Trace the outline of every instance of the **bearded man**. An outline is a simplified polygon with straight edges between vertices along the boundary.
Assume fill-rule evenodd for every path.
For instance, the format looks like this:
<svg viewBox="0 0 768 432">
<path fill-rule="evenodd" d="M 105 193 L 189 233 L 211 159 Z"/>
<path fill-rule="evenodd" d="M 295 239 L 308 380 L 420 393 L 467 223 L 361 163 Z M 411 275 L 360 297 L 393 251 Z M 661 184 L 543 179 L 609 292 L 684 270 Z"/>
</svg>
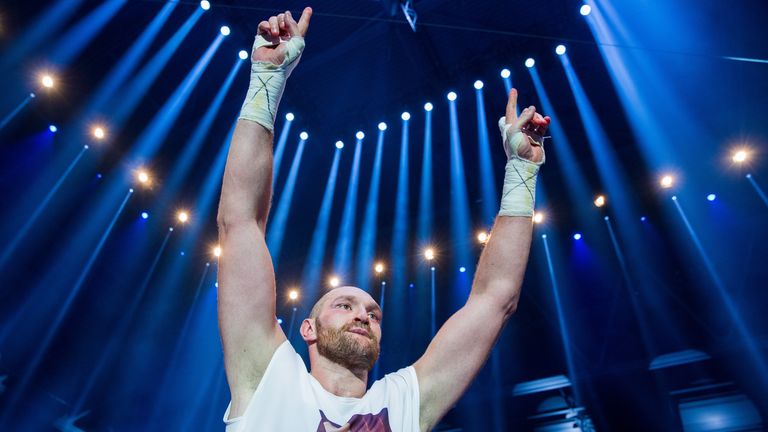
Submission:
<svg viewBox="0 0 768 432">
<path fill-rule="evenodd" d="M 382 311 L 370 294 L 356 287 L 339 287 L 324 294 L 301 325 L 301 336 L 308 345 L 310 373 L 275 320 L 276 292 L 274 271 L 264 235 L 271 198 L 274 119 L 285 82 L 303 52 L 312 10 L 306 7 L 297 23 L 288 11 L 260 23 L 252 54 L 251 82 L 231 143 L 224 176 L 218 215 L 219 237 L 223 252 L 219 262 L 218 307 L 226 373 L 232 400 L 224 416 L 227 432 L 266 431 L 270 432 L 389 431 L 399 432 L 430 431 L 462 395 L 485 362 L 503 326 L 516 309 L 531 243 L 536 177 L 544 158 L 541 138 L 550 121 L 530 106 L 517 115 L 517 91 L 511 90 L 505 114 L 499 122 L 507 163 L 500 211 L 479 262 L 472 290 L 466 304 L 443 325 L 422 356 L 412 365 L 389 374 L 367 388 L 368 374 L 379 354 Z"/>
</svg>

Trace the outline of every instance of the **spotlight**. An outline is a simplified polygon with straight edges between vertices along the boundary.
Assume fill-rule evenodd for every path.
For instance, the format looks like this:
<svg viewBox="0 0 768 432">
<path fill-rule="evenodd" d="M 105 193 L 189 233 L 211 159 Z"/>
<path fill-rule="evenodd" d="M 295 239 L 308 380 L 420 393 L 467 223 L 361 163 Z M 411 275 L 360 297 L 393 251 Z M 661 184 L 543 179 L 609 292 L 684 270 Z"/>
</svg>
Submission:
<svg viewBox="0 0 768 432">
<path fill-rule="evenodd" d="M 99 140 L 103 140 L 105 138 L 106 134 L 106 133 L 103 127 L 99 126 L 94 126 L 92 130 L 92 133 L 95 138 Z"/>
<path fill-rule="evenodd" d="M 672 196 L 671 198 L 673 201 L 677 201 L 677 196 L 675 195 L 676 196 Z"/>
<path fill-rule="evenodd" d="M 295 289 L 293 289 L 289 291 L 288 295 L 289 299 L 294 301 L 298 299 L 299 295 L 298 291 Z"/>
<path fill-rule="evenodd" d="M 290 113 L 287 113 L 285 117 L 287 121 L 293 121 L 295 117 L 294 118 L 294 114 L 289 112 Z"/>
<path fill-rule="evenodd" d="M 147 218 L 148 220 L 149 214 L 146 212 L 142 212 L 141 214 L 141 218 L 146 220 Z"/>
<path fill-rule="evenodd" d="M 748 155 L 747 151 L 743 150 L 738 150 L 733 153 L 732 158 L 733 162 L 738 163 L 742 163 L 746 161 L 748 157 Z"/>
<path fill-rule="evenodd" d="M 488 241 L 489 237 L 488 233 L 487 233 L 484 231 L 480 231 L 477 235 L 477 240 L 481 243 L 485 243 Z"/>
<path fill-rule="evenodd" d="M 707 200 L 711 202 L 716 200 L 716 195 L 714 194 L 710 194 L 707 196 Z"/>
<path fill-rule="evenodd" d="M 335 145 L 337 149 L 342 149 L 344 147 L 344 143 L 340 140 L 336 142 Z"/>
<path fill-rule="evenodd" d="M 377 274 L 381 274 L 384 270 L 384 265 L 381 263 L 376 263 L 374 269 Z"/>
<path fill-rule="evenodd" d="M 210 2 L 206 0 L 202 0 L 200 3 L 200 5 L 201 9 L 205 10 L 209 10 L 211 5 L 210 6 Z"/>
<path fill-rule="evenodd" d="M 401 115 L 401 119 L 404 121 L 406 121 L 410 120 L 410 114 L 407 112 L 403 112 Z"/>
<path fill-rule="evenodd" d="M 145 185 L 149 184 L 150 180 L 150 177 L 147 171 L 140 169 L 136 174 L 136 178 L 138 182 Z"/>
<path fill-rule="evenodd" d="M 542 234 L 541 238 L 544 239 L 548 238 L 547 237 L 547 235 L 546 234 Z"/>
<path fill-rule="evenodd" d="M 307 132 L 305 131 L 304 131 L 299 134 L 301 140 L 307 140 L 309 136 Z"/>
<path fill-rule="evenodd" d="M 533 222 L 537 224 L 539 224 L 543 222 L 544 218 L 544 214 L 539 212 L 534 212 L 533 218 Z"/>
<path fill-rule="evenodd" d="M 462 266 L 459 269 L 460 272 L 462 273 L 466 272 L 466 267 Z"/>
<path fill-rule="evenodd" d="M 573 239 L 576 240 L 580 240 L 582 237 L 583 236 L 579 233 L 575 233 L 573 236 Z"/>
<path fill-rule="evenodd" d="M 450 101 L 455 101 L 457 98 L 457 94 L 454 92 L 452 91 L 447 94 L 447 99 Z"/>
<path fill-rule="evenodd" d="M 644 222 L 648 219 L 647 218 L 646 216 L 641 216 L 640 220 L 642 221 L 640 222 Z"/>
<path fill-rule="evenodd" d="M 220 29 L 220 33 L 224 36 L 228 36 L 231 32 L 230 28 L 227 26 L 222 26 Z"/>
<path fill-rule="evenodd" d="M 525 62 L 525 66 L 528 68 L 532 68 L 535 64 L 535 60 L 532 58 L 528 58 Z"/>
<path fill-rule="evenodd" d="M 280 326 L 281 325 L 283 324 L 283 320 L 281 318 L 277 318 L 277 322 Z"/>
<path fill-rule="evenodd" d="M 177 213 L 177 218 L 179 222 L 184 223 L 188 222 L 189 218 L 189 216 L 187 212 L 185 211 L 181 211 Z"/>
<path fill-rule="evenodd" d="M 428 103 L 425 103 L 424 108 L 425 111 L 432 111 L 433 107 L 433 106 L 430 102 L 426 102 Z"/>
<path fill-rule="evenodd" d="M 358 131 L 355 136 L 356 138 L 356 139 L 360 140 L 364 139 L 365 135 L 364 132 L 360 131 Z"/>
<path fill-rule="evenodd" d="M 555 51 L 557 55 L 561 55 L 565 54 L 566 51 L 566 47 L 565 46 L 561 44 L 556 47 Z"/>
<path fill-rule="evenodd" d="M 580 9 L 580 13 L 582 16 L 586 16 L 590 14 L 591 12 L 591 7 L 592 6 L 584 4 L 586 5 L 582 5 Z"/>
<path fill-rule="evenodd" d="M 385 131 L 387 128 L 387 124 L 383 122 L 380 122 L 378 125 L 378 129 L 381 131 Z"/>
<path fill-rule="evenodd" d="M 221 256 L 222 252 L 222 251 L 221 247 L 217 245 L 212 250 L 213 255 L 218 258 L 219 257 Z"/>
<path fill-rule="evenodd" d="M 340 280 L 338 277 L 334 276 L 333 276 L 329 278 L 329 285 L 334 288 L 339 286 L 340 284 Z"/>
<path fill-rule="evenodd" d="M 430 248 L 427 248 L 424 252 L 425 259 L 426 259 L 429 261 L 433 260 L 435 258 L 435 254 L 434 249 Z"/>
<path fill-rule="evenodd" d="M 596 197 L 594 201 L 594 205 L 599 208 L 604 206 L 606 201 L 605 197 L 602 195 L 600 195 Z"/>
<path fill-rule="evenodd" d="M 41 84 L 46 88 L 53 88 L 55 84 L 54 78 L 49 74 L 44 74 L 41 78 Z"/>
<path fill-rule="evenodd" d="M 501 77 L 505 79 L 510 78 L 511 74 L 510 70 L 505 68 L 501 70 L 500 75 Z"/>
<path fill-rule="evenodd" d="M 478 90 L 482 89 L 484 85 L 484 83 L 480 80 L 476 80 L 474 83 L 474 88 Z"/>
<path fill-rule="evenodd" d="M 672 187 L 674 182 L 674 178 L 670 175 L 665 175 L 660 179 L 660 183 L 661 187 L 667 189 Z"/>
<path fill-rule="evenodd" d="M 239 51 L 238 55 L 240 59 L 245 60 L 248 58 L 248 53 L 246 50 L 243 50 Z"/>
<path fill-rule="evenodd" d="M 55 125 L 50 125 L 48 129 L 49 129 L 49 131 L 53 133 L 57 132 L 58 129 L 57 128 Z"/>
<path fill-rule="evenodd" d="M 430 269 L 430 270 L 434 272 L 436 269 L 433 265 Z"/>
</svg>

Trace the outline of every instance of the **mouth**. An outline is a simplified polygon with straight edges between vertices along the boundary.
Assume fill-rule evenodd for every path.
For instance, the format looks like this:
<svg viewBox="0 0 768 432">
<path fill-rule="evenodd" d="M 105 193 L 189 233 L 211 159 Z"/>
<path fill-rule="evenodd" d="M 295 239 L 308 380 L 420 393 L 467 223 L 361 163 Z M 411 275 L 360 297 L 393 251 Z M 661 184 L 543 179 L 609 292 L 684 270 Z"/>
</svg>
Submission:
<svg viewBox="0 0 768 432">
<path fill-rule="evenodd" d="M 348 330 L 349 332 L 363 336 L 367 338 L 369 337 L 369 333 L 367 330 L 360 328 L 355 327 L 357 328 L 352 328 Z"/>
</svg>

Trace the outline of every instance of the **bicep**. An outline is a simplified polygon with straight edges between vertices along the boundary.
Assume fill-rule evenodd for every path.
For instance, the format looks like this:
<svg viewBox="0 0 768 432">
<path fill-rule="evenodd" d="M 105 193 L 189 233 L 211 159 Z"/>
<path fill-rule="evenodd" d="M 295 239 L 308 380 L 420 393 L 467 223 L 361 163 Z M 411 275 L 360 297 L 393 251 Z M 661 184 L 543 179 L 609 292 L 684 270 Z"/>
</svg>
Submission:
<svg viewBox="0 0 768 432">
<path fill-rule="evenodd" d="M 500 310 L 490 299 L 483 296 L 471 295 L 465 306 L 458 311 L 442 326 L 422 357 L 414 365 L 418 377 L 420 393 L 420 416 L 423 425 L 430 427 L 434 426 L 456 402 L 466 390 L 485 362 L 505 322 L 504 314 Z"/>
<path fill-rule="evenodd" d="M 233 403 L 239 393 L 248 393 L 256 387 L 272 355 L 280 344 L 285 340 L 285 336 L 276 321 L 275 312 L 276 307 L 274 270 L 261 228 L 255 219 L 238 221 L 231 220 L 221 226 L 219 236 L 222 253 L 219 262 L 219 282 L 218 295 L 219 323 L 224 351 L 225 367 L 228 381 L 233 394 Z"/>
</svg>

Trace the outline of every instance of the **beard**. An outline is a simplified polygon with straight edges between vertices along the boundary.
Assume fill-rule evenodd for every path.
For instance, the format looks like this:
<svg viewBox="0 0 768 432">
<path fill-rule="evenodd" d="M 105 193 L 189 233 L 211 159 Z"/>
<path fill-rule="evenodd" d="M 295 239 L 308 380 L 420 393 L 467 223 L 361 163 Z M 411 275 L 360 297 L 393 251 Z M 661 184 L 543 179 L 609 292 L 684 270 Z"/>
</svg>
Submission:
<svg viewBox="0 0 768 432">
<path fill-rule="evenodd" d="M 380 349 L 379 342 L 369 327 L 350 323 L 337 329 L 323 326 L 318 316 L 316 320 L 317 332 L 317 346 L 319 354 L 331 361 L 352 370 L 362 370 L 371 371 L 378 357 Z M 354 340 L 358 337 L 347 331 L 356 327 L 363 328 L 368 331 L 369 336 L 366 341 Z"/>
</svg>

